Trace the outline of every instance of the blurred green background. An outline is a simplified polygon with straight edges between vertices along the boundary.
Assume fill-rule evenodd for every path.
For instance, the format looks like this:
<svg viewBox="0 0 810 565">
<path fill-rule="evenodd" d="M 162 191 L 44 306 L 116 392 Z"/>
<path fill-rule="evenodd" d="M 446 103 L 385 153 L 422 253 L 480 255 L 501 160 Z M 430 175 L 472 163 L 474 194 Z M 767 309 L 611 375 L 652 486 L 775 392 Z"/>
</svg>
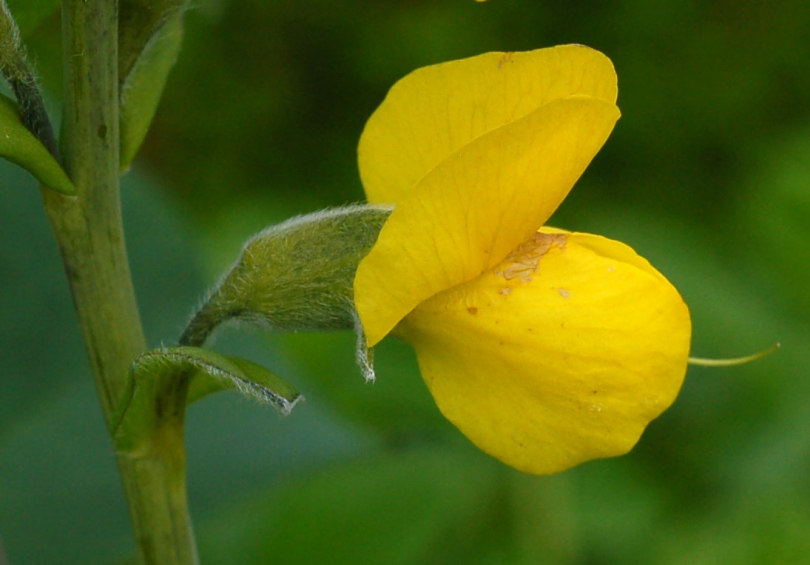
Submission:
<svg viewBox="0 0 810 565">
<path fill-rule="evenodd" d="M 690 305 L 694 324 L 693 355 L 719 357 L 745 355 L 781 341 L 782 350 L 754 364 L 726 369 L 691 368 L 676 404 L 650 427 L 632 453 L 622 458 L 591 462 L 559 476 L 535 477 L 514 472 L 477 451 L 438 414 L 418 375 L 409 347 L 389 338 L 377 351 L 378 383 L 366 386 L 353 362 L 353 336 L 347 334 L 268 336 L 243 328 L 223 331 L 214 346 L 261 362 L 293 380 L 308 398 L 288 419 L 230 393 L 194 405 L 188 416 L 189 491 L 203 563 L 526 563 L 581 564 L 810 563 L 810 31 L 810 4 L 803 2 L 590 0 L 569 3 L 534 0 L 448 1 L 196 0 L 186 15 L 186 43 L 143 151 L 122 183 L 128 243 L 149 344 L 173 343 L 201 294 L 233 260 L 246 236 L 291 215 L 364 199 L 356 168 L 356 144 L 365 121 L 394 81 L 419 66 L 494 50 L 525 50 L 575 41 L 602 50 L 614 61 L 619 77 L 621 118 L 615 132 L 554 218 L 554 225 L 606 235 L 629 243 L 671 279 Z M 4 161 L 0 169 L 0 541 L 12 564 L 122 563 L 133 551 L 125 505 L 61 268 L 33 179 Z M 54 0 L 16 0 L 21 25 L 57 116 L 60 104 L 59 23 Z"/>
</svg>

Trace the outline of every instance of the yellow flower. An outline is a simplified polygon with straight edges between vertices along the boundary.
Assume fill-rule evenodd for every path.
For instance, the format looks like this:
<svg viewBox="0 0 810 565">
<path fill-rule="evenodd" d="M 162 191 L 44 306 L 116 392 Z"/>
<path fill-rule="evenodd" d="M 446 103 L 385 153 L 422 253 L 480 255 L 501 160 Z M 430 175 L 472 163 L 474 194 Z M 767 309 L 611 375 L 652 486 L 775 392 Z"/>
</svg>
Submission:
<svg viewBox="0 0 810 565">
<path fill-rule="evenodd" d="M 645 260 L 624 244 L 598 236 L 543 227 L 606 140 L 618 118 L 616 75 L 610 60 L 585 46 L 569 45 L 523 53 L 494 53 L 419 69 L 398 82 L 368 122 L 358 147 L 361 175 L 369 201 L 396 205 L 370 254 L 360 263 L 354 285 L 356 308 L 370 348 L 391 331 L 414 346 L 422 375 L 442 413 L 481 449 L 517 469 L 540 474 L 559 472 L 589 459 L 621 455 L 631 449 L 648 423 L 674 402 L 686 372 L 691 327 L 687 307 L 673 286 Z"/>
</svg>

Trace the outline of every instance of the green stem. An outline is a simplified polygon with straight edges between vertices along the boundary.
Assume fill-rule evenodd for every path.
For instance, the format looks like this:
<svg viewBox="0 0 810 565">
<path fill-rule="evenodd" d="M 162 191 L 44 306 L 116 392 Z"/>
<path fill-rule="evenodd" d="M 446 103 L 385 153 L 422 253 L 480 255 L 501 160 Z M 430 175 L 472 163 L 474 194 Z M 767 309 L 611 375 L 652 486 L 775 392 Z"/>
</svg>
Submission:
<svg viewBox="0 0 810 565">
<path fill-rule="evenodd" d="M 62 153 L 66 170 L 77 188 L 76 197 L 65 197 L 47 188 L 43 188 L 43 200 L 60 249 L 105 419 L 110 428 L 117 404 L 125 393 L 131 363 L 146 348 L 137 308 L 125 247 L 119 196 L 119 109 L 117 60 L 117 2 L 106 0 L 63 0 L 62 15 L 65 91 L 62 127 Z M 116 453 L 142 560 L 150 564 L 196 563 L 196 553 L 185 495 L 185 456 L 183 446 L 183 410 L 182 406 L 159 432 L 146 438 L 144 446 L 136 452 Z"/>
</svg>

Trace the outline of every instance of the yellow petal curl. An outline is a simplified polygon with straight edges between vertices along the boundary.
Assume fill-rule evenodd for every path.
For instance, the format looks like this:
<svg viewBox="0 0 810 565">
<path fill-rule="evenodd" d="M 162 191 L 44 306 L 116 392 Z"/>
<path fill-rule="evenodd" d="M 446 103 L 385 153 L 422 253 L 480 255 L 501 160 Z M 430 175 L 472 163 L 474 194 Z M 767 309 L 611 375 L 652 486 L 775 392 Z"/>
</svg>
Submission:
<svg viewBox="0 0 810 565">
<path fill-rule="evenodd" d="M 473 140 L 433 168 L 418 184 L 411 195 L 399 202 L 383 228 L 373 249 L 359 266 L 355 280 L 355 302 L 369 345 L 373 346 L 419 303 L 439 292 L 470 280 L 501 261 L 513 249 L 540 228 L 565 197 L 607 138 L 620 114 L 614 103 L 597 98 L 578 95 L 555 100 L 520 118 Z"/>
<path fill-rule="evenodd" d="M 688 310 L 675 289 L 657 271 L 625 245 L 598 236 L 576 233 L 552 235 L 552 230 L 545 230 L 517 249 L 505 262 L 474 280 L 441 293 L 422 303 L 395 330 L 415 347 L 421 372 L 441 411 L 478 447 L 517 469 L 536 474 L 556 473 L 590 459 L 622 455 L 633 447 L 647 424 L 673 403 L 685 376 L 691 331 Z"/>
<path fill-rule="evenodd" d="M 493 52 L 470 58 L 426 67 L 412 72 L 392 87 L 385 100 L 368 121 L 361 138 L 358 150 L 360 172 L 368 200 L 373 203 L 396 203 L 409 194 L 426 174 L 444 160 L 477 137 L 523 117 L 549 102 L 575 95 L 584 95 L 615 103 L 617 95 L 617 79 L 612 63 L 602 53 L 581 45 L 565 45 L 519 53 Z"/>
</svg>

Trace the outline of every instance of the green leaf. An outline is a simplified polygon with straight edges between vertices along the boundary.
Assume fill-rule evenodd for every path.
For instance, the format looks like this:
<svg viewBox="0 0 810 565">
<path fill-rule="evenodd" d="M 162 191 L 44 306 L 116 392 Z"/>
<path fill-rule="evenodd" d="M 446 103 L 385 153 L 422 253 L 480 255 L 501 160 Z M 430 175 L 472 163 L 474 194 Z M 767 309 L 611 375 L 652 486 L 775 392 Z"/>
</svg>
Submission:
<svg viewBox="0 0 810 565">
<path fill-rule="evenodd" d="M 235 389 L 245 395 L 270 404 L 284 415 L 288 415 L 299 400 L 303 398 L 294 387 L 281 377 L 260 365 L 248 360 L 235 357 L 225 357 L 211 350 L 189 347 L 179 347 L 174 350 L 181 350 L 182 354 L 193 351 L 198 370 L 190 384 L 187 401 L 190 404 L 216 392 Z"/>
<path fill-rule="evenodd" d="M 118 64 L 119 80 L 121 84 L 125 82 L 138 64 L 143 54 L 158 40 L 163 28 L 173 19 L 178 19 L 184 7 L 188 4 L 188 0 L 121 0 L 119 4 L 119 14 L 118 37 L 119 42 L 118 57 Z"/>
<path fill-rule="evenodd" d="M 27 35 L 32 31 L 46 18 L 54 14 L 59 10 L 60 0 L 6 0 L 8 7 L 19 27 L 23 36 Z"/>
<path fill-rule="evenodd" d="M 181 48 L 183 35 L 182 14 L 178 13 L 166 22 L 142 51 L 134 67 L 124 81 L 121 88 L 120 138 L 120 166 L 122 171 L 127 169 L 136 155 L 148 131 L 161 98 L 169 74 L 176 61 Z"/>
<path fill-rule="evenodd" d="M 271 405 L 284 415 L 288 415 L 297 402 L 302 398 L 295 388 L 280 377 L 261 366 L 240 358 L 228 357 L 211 350 L 193 347 L 173 347 L 150 350 L 136 359 L 131 367 L 129 386 L 113 420 L 113 425 L 117 449 L 127 452 L 140 448 L 151 435 L 158 433 L 168 419 L 182 420 L 185 405 L 216 392 L 235 389 L 246 395 Z"/>
<path fill-rule="evenodd" d="M 0 155 L 30 172 L 39 182 L 57 191 L 67 195 L 72 195 L 76 193 L 76 189 L 64 171 L 56 160 L 45 147 L 25 126 L 21 121 L 16 103 L 4 95 L 0 95 Z"/>
</svg>

